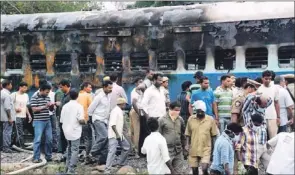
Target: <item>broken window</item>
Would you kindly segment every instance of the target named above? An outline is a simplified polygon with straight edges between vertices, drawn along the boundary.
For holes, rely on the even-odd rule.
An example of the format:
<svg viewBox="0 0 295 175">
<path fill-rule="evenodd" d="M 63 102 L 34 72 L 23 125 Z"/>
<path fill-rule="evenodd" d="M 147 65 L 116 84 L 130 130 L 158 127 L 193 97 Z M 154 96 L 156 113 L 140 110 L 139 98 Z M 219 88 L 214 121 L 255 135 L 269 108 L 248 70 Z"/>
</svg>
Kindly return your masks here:
<svg viewBox="0 0 295 175">
<path fill-rule="evenodd" d="M 177 60 L 176 53 L 174 52 L 162 52 L 158 54 L 157 60 L 157 64 L 158 70 L 176 70 L 177 68 Z"/>
<path fill-rule="evenodd" d="M 215 57 L 214 55 L 215 61 L 215 69 L 220 70 L 231 70 L 235 68 L 236 54 L 235 50 L 233 49 L 228 49 L 216 48 L 215 51 Z"/>
<path fill-rule="evenodd" d="M 85 72 L 94 73 L 96 70 L 96 55 L 94 54 L 81 54 L 79 57 L 79 71 L 81 72 Z"/>
<path fill-rule="evenodd" d="M 293 67 L 294 69 L 295 53 L 295 46 L 283 46 L 278 49 L 278 55 L 279 67 L 282 68 L 288 68 Z"/>
<path fill-rule="evenodd" d="M 38 71 L 45 71 L 46 73 L 46 56 L 44 55 L 30 55 L 30 62 L 31 68 L 33 72 Z"/>
<path fill-rule="evenodd" d="M 11 55 L 7 55 L 6 60 L 6 69 L 22 69 L 23 59 L 21 55 L 15 54 L 9 54 Z"/>
<path fill-rule="evenodd" d="M 190 50 L 185 52 L 185 69 L 188 70 L 203 70 L 205 69 L 206 59 L 206 51 L 204 50 Z"/>
<path fill-rule="evenodd" d="M 108 52 L 104 54 L 105 66 L 105 71 L 107 72 L 112 71 L 121 72 L 122 70 L 122 53 L 112 52 Z"/>
<path fill-rule="evenodd" d="M 55 60 L 54 64 L 55 68 L 55 72 L 71 72 L 72 66 L 71 55 L 69 54 L 58 54 L 55 56 Z"/>
<path fill-rule="evenodd" d="M 147 52 L 133 52 L 135 53 L 131 53 L 130 56 L 131 70 L 147 70 L 145 69 L 149 68 L 149 56 Z"/>
<path fill-rule="evenodd" d="M 263 68 L 263 69 L 267 68 L 268 62 L 268 52 L 267 48 L 263 47 L 261 48 L 250 48 L 246 49 L 246 68 L 248 69 L 259 68 Z"/>
</svg>

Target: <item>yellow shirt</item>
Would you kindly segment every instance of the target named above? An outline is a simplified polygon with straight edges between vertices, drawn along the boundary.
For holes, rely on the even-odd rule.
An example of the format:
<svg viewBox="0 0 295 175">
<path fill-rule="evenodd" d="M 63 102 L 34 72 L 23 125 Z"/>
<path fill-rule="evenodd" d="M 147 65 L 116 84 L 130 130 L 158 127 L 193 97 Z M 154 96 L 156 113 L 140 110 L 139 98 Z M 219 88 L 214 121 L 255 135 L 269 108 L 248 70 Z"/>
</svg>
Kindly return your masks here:
<svg viewBox="0 0 295 175">
<path fill-rule="evenodd" d="M 88 120 L 88 108 L 90 105 L 92 101 L 92 97 L 90 93 L 84 92 L 86 91 L 81 90 L 79 93 L 79 95 L 77 101 L 77 102 L 83 106 L 84 112 L 84 118 L 87 122 Z"/>
<path fill-rule="evenodd" d="M 185 133 L 186 136 L 190 136 L 191 140 L 189 155 L 192 156 L 198 156 L 202 157 L 211 155 L 211 151 L 212 137 L 217 135 L 217 127 L 214 120 L 213 121 L 212 117 L 206 115 L 204 119 L 199 120 L 196 116 L 197 115 L 193 115 L 189 117 Z"/>
</svg>

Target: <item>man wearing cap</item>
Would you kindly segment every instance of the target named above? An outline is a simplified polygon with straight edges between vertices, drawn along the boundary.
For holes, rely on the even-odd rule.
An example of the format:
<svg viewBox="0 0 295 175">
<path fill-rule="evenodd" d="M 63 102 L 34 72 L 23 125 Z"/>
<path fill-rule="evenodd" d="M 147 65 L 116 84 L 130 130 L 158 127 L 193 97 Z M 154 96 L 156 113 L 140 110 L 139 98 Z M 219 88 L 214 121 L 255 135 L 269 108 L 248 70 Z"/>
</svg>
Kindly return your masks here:
<svg viewBox="0 0 295 175">
<path fill-rule="evenodd" d="M 242 115 L 241 111 L 245 100 L 248 95 L 253 93 L 257 90 L 256 89 L 254 85 L 250 83 L 246 83 L 246 84 L 243 88 L 243 93 L 238 95 L 237 97 L 233 99 L 231 114 L 232 115 L 231 119 L 233 123 L 238 123 L 242 126 L 244 126 L 243 118 Z"/>
<path fill-rule="evenodd" d="M 193 108 L 196 112 L 196 115 L 192 115 L 188 120 L 185 133 L 187 137 L 186 142 L 186 150 L 189 151 L 189 164 L 193 171 L 193 175 L 199 175 L 198 168 L 201 164 L 202 170 L 204 175 L 208 175 L 208 166 L 209 166 L 212 149 L 217 135 L 217 127 L 215 122 L 212 117 L 205 114 L 206 109 L 206 105 L 203 101 L 199 100 L 193 104 Z"/>
<path fill-rule="evenodd" d="M 200 78 L 203 76 L 203 72 L 201 71 L 197 71 L 194 76 L 193 78 L 196 80 L 196 83 L 191 85 L 188 92 L 187 93 L 187 100 L 190 101 L 191 97 L 192 94 L 201 87 L 200 83 L 199 82 Z"/>
<path fill-rule="evenodd" d="M 165 76 L 164 76 L 162 80 L 163 81 L 160 89 L 164 95 L 165 97 L 166 108 L 168 109 L 170 103 L 169 88 L 168 90 L 169 83 L 168 85 L 169 78 Z"/>
<path fill-rule="evenodd" d="M 125 163 L 127 159 L 128 154 L 131 149 L 130 145 L 126 138 L 124 137 L 123 133 L 124 119 L 123 110 L 126 106 L 126 99 L 124 98 L 118 98 L 117 100 L 117 104 L 111 112 L 109 120 L 108 129 L 108 153 L 106 165 L 104 174 L 105 173 L 110 173 L 110 170 L 115 161 L 116 151 L 117 153 L 117 148 L 119 145 L 122 149 L 122 150 L 118 164 L 120 166 L 124 166 Z"/>
</svg>

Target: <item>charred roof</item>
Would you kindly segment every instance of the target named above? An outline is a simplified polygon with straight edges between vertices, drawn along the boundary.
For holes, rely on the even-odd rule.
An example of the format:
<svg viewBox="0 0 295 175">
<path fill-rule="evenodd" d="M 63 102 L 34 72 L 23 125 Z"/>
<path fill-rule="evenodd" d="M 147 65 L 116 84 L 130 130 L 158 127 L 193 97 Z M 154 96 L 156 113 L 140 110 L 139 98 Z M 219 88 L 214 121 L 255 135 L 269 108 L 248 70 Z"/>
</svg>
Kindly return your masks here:
<svg viewBox="0 0 295 175">
<path fill-rule="evenodd" d="M 86 11 L 76 12 L 54 13 L 24 14 L 16 15 L 1 15 L 1 32 L 11 32 L 16 30 L 33 31 L 56 30 L 96 29 L 96 28 L 119 27 L 137 27 L 160 26 L 175 26 L 198 25 L 205 23 L 212 23 L 227 22 L 242 21 L 259 20 L 283 18 L 294 18 L 294 2 L 219 2 L 221 3 L 203 4 L 197 4 L 185 6 L 159 7 L 135 9 L 118 11 Z"/>
</svg>

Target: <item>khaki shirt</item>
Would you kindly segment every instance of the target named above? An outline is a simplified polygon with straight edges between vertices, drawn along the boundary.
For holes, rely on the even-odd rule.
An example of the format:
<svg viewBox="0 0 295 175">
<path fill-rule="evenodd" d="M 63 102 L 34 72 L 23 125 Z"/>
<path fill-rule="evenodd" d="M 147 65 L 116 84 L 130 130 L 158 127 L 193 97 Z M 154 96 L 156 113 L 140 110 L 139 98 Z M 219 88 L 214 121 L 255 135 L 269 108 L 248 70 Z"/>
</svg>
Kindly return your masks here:
<svg viewBox="0 0 295 175">
<path fill-rule="evenodd" d="M 189 154 L 191 156 L 198 156 L 202 157 L 211 155 L 212 140 L 212 136 L 213 137 L 217 135 L 217 127 L 214 120 L 213 121 L 212 117 L 206 115 L 204 119 L 201 120 L 196 117 L 196 115 L 192 115 L 188 120 L 187 126 L 186 128 L 185 135 L 190 137 L 191 139 L 190 149 Z"/>
<path fill-rule="evenodd" d="M 231 113 L 233 114 L 237 114 L 238 116 L 238 123 L 240 123 L 243 127 L 244 125 L 244 123 L 243 118 L 241 113 L 242 109 L 243 106 L 246 98 L 246 94 L 244 93 L 237 96 L 237 97 L 233 99 L 232 108 L 232 109 Z"/>
</svg>

